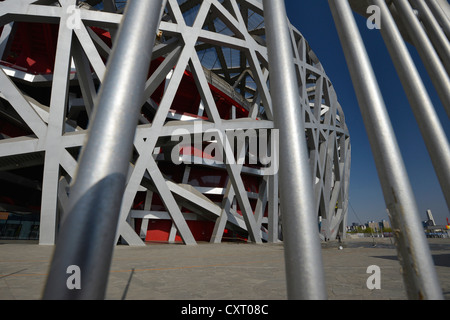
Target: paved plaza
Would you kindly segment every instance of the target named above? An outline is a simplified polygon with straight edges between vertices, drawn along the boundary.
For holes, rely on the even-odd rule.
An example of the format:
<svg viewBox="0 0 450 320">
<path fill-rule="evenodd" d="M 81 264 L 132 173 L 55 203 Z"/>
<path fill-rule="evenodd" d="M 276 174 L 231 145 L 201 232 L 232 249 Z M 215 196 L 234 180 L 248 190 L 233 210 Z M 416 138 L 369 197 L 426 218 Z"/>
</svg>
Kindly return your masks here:
<svg viewBox="0 0 450 320">
<path fill-rule="evenodd" d="M 196 246 L 157 244 L 149 244 L 145 247 L 117 246 L 113 257 L 106 299 L 111 300 L 286 300 L 286 288 L 284 268 L 284 254 L 282 244 L 266 244 L 260 245 L 241 243 L 227 243 L 212 245 L 204 243 Z M 329 300 L 404 300 L 406 297 L 396 250 L 389 238 L 346 239 L 342 244 L 335 242 L 322 243 L 322 249 Z M 53 250 L 53 246 L 40 246 L 34 243 L 4 243 L 0 244 L 0 300 L 40 300 Z M 450 239 L 428 239 L 445 298 L 450 300 Z M 367 272 L 368 267 L 373 265 L 379 266 L 381 274 L 380 281 L 381 289 L 368 290 L 366 283 L 371 274 Z"/>
</svg>

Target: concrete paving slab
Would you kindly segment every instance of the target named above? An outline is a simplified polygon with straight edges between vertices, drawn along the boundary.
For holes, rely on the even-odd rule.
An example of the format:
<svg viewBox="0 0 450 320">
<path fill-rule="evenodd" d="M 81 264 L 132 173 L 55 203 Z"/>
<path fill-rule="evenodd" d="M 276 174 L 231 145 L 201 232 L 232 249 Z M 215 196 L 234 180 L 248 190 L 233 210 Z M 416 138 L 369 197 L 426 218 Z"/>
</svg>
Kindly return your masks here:
<svg viewBox="0 0 450 320">
<path fill-rule="evenodd" d="M 106 300 L 286 300 L 286 282 L 284 270 L 284 253 L 282 244 L 268 244 L 226 243 L 213 245 L 201 243 L 196 246 L 157 244 L 149 244 L 145 247 L 116 246 L 114 254 L 106 296 Z M 400 266 L 392 239 L 383 238 L 367 239 L 347 239 L 343 243 L 329 242 L 322 244 L 322 250 L 328 295 L 329 300 L 407 300 L 404 288 Z M 40 246 L 35 243 L 0 243 L 0 300 L 39 300 L 44 287 L 53 250 L 53 246 Z M 428 239 L 445 298 L 450 300 L 450 239 Z M 367 273 L 367 268 L 372 265 L 380 266 L 380 289 L 368 290 L 366 283 L 371 274 Z"/>
</svg>

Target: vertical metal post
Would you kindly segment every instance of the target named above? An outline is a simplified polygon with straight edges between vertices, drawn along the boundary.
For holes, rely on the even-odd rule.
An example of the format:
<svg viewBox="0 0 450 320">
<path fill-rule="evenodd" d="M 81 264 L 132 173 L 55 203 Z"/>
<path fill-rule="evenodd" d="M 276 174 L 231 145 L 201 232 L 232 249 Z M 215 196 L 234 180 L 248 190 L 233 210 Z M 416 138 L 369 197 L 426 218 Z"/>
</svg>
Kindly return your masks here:
<svg viewBox="0 0 450 320">
<path fill-rule="evenodd" d="M 433 105 L 409 52 L 390 12 L 384 0 L 372 0 L 372 3 L 378 6 L 381 10 L 382 26 L 380 30 L 405 91 L 427 147 L 431 159 L 447 203 L 448 208 L 450 209 L 450 147 L 445 133 L 440 122 Z"/>
<path fill-rule="evenodd" d="M 68 213 L 62 222 L 43 297 L 45 299 L 103 299 L 105 295 L 122 198 L 125 186 L 141 102 L 149 68 L 151 56 L 164 0 L 129 0 L 118 35 L 96 103 L 93 118 L 90 123 L 88 141 L 82 152 L 77 175 L 70 192 Z M 77 266 L 80 272 L 81 288 L 70 290 L 67 285 L 71 266 Z"/>
<path fill-rule="evenodd" d="M 378 84 L 351 9 L 347 0 L 328 0 L 342 45 L 349 69 L 372 150 L 386 204 L 394 231 L 399 259 L 403 269 L 403 275 L 408 297 L 412 299 L 443 299 L 442 293 L 430 252 L 421 223 L 420 217 L 407 174 L 394 133 Z"/>
<path fill-rule="evenodd" d="M 415 15 L 413 10 L 407 0 L 393 0 L 393 2 L 401 19 L 406 27 L 406 29 L 424 64 L 427 70 L 431 80 L 448 115 L 450 118 L 450 79 L 441 61 L 421 24 Z"/>
<path fill-rule="evenodd" d="M 327 299 L 320 240 L 317 230 L 316 215 L 314 208 L 313 193 L 313 187 L 309 164 L 301 106 L 293 57 L 292 42 L 285 7 L 284 0 L 263 0 L 270 71 L 270 87 L 273 103 L 275 127 L 279 129 L 280 150 L 279 161 L 279 183 L 282 215 L 288 299 Z"/>
</svg>

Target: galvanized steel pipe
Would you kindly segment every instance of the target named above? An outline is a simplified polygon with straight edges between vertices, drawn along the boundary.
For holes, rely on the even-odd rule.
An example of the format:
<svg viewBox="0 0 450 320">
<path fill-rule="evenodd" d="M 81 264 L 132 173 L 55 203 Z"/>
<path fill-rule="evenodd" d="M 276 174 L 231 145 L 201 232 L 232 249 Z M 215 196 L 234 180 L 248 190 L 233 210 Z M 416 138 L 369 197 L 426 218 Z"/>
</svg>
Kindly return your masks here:
<svg viewBox="0 0 450 320">
<path fill-rule="evenodd" d="M 427 70 L 431 80 L 446 111 L 449 118 L 450 118 L 450 79 L 443 65 L 424 29 L 414 13 L 413 9 L 407 0 L 393 0 L 396 9 L 406 29 L 424 64 Z"/>
<path fill-rule="evenodd" d="M 284 0 L 263 0 L 264 12 L 269 60 L 270 76 L 270 87 L 273 104 L 273 109 L 275 126 L 279 131 L 280 144 L 279 153 L 279 184 L 283 225 L 283 238 L 285 250 L 286 279 L 289 299 L 327 299 L 324 277 L 320 239 L 317 230 L 317 216 L 314 209 L 313 192 L 313 184 L 310 171 L 303 119 L 293 55 L 292 46 Z"/>
<path fill-rule="evenodd" d="M 89 128 L 88 142 L 83 149 L 75 182 L 70 190 L 68 213 L 61 225 L 43 297 L 45 299 L 104 299 L 112 256 L 122 198 L 124 192 L 141 102 L 147 77 L 156 34 L 164 0 L 129 0 L 127 6 L 100 91 Z M 72 265 L 80 269 L 81 289 L 69 289 L 67 283 Z"/>
<path fill-rule="evenodd" d="M 394 231 L 399 259 L 403 269 L 403 275 L 408 297 L 412 299 L 443 299 L 442 293 L 426 238 L 424 233 L 416 203 L 402 158 L 386 108 L 384 101 L 363 42 L 355 21 L 351 8 L 347 0 L 329 0 L 329 4 L 343 48 L 371 147 L 388 211 Z"/>
<path fill-rule="evenodd" d="M 383 18 L 383 26 L 380 30 L 391 57 L 410 103 L 413 112 L 417 121 L 434 167 L 449 209 L 450 209 L 450 146 L 447 137 L 430 98 L 409 52 L 390 12 L 384 0 L 372 0 L 373 4 L 377 5 L 381 10 L 381 15 Z"/>
</svg>

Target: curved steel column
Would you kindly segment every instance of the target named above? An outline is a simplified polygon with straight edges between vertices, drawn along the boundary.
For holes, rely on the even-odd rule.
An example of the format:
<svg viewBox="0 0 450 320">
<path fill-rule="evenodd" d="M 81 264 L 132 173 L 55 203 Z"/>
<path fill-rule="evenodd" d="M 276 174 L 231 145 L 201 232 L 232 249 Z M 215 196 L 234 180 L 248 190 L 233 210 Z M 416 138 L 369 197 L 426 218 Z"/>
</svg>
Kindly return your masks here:
<svg viewBox="0 0 450 320">
<path fill-rule="evenodd" d="M 403 86 L 420 129 L 426 145 L 447 203 L 448 208 L 450 209 L 450 146 L 447 137 L 424 85 L 409 52 L 390 12 L 384 0 L 371 0 L 374 4 L 380 7 L 383 20 L 383 26 L 380 30 L 384 40 Z"/>
<path fill-rule="evenodd" d="M 448 116 L 450 117 L 450 79 L 443 65 L 424 29 L 414 13 L 413 9 L 407 0 L 393 0 L 393 3 L 399 14 L 401 20 L 404 24 L 408 33 L 422 60 L 427 70 L 431 80 L 446 111 Z"/>
<path fill-rule="evenodd" d="M 83 149 L 77 175 L 70 192 L 68 213 L 62 223 L 44 293 L 43 299 L 104 299 L 107 282 L 115 240 L 115 232 L 117 228 L 120 208 L 126 181 L 140 107 L 149 68 L 151 56 L 164 0 L 129 0 L 110 61 L 100 91 L 96 105 L 87 143 Z M 66 282 L 69 276 L 68 266 L 77 266 L 81 272 L 81 289 L 68 289 Z"/>
<path fill-rule="evenodd" d="M 372 150 L 386 204 L 394 231 L 399 259 L 402 266 L 405 285 L 409 299 L 443 299 L 435 268 L 425 236 L 414 196 L 382 95 L 354 18 L 353 13 L 347 0 L 328 0 L 332 12 L 347 62 Z"/>
<path fill-rule="evenodd" d="M 321 247 L 318 232 L 313 197 L 313 187 L 309 164 L 301 106 L 294 65 L 292 49 L 292 41 L 290 35 L 284 0 L 263 0 L 268 50 L 270 74 L 270 87 L 273 103 L 273 108 L 275 127 L 280 130 L 279 182 L 283 228 L 283 238 L 285 251 L 286 274 L 289 299 L 327 299 L 322 259 Z"/>
<path fill-rule="evenodd" d="M 436 51 L 440 57 L 443 64 L 447 72 L 450 73 L 450 44 L 443 30 L 434 16 L 430 9 L 427 5 L 423 0 L 411 0 L 412 5 L 418 10 L 420 19 L 425 27 L 425 29 Z"/>
<path fill-rule="evenodd" d="M 440 4 L 435 0 L 424 0 L 427 4 L 435 17 L 438 21 L 444 32 L 449 39 L 450 37 L 450 19 L 446 14 Z"/>
</svg>

